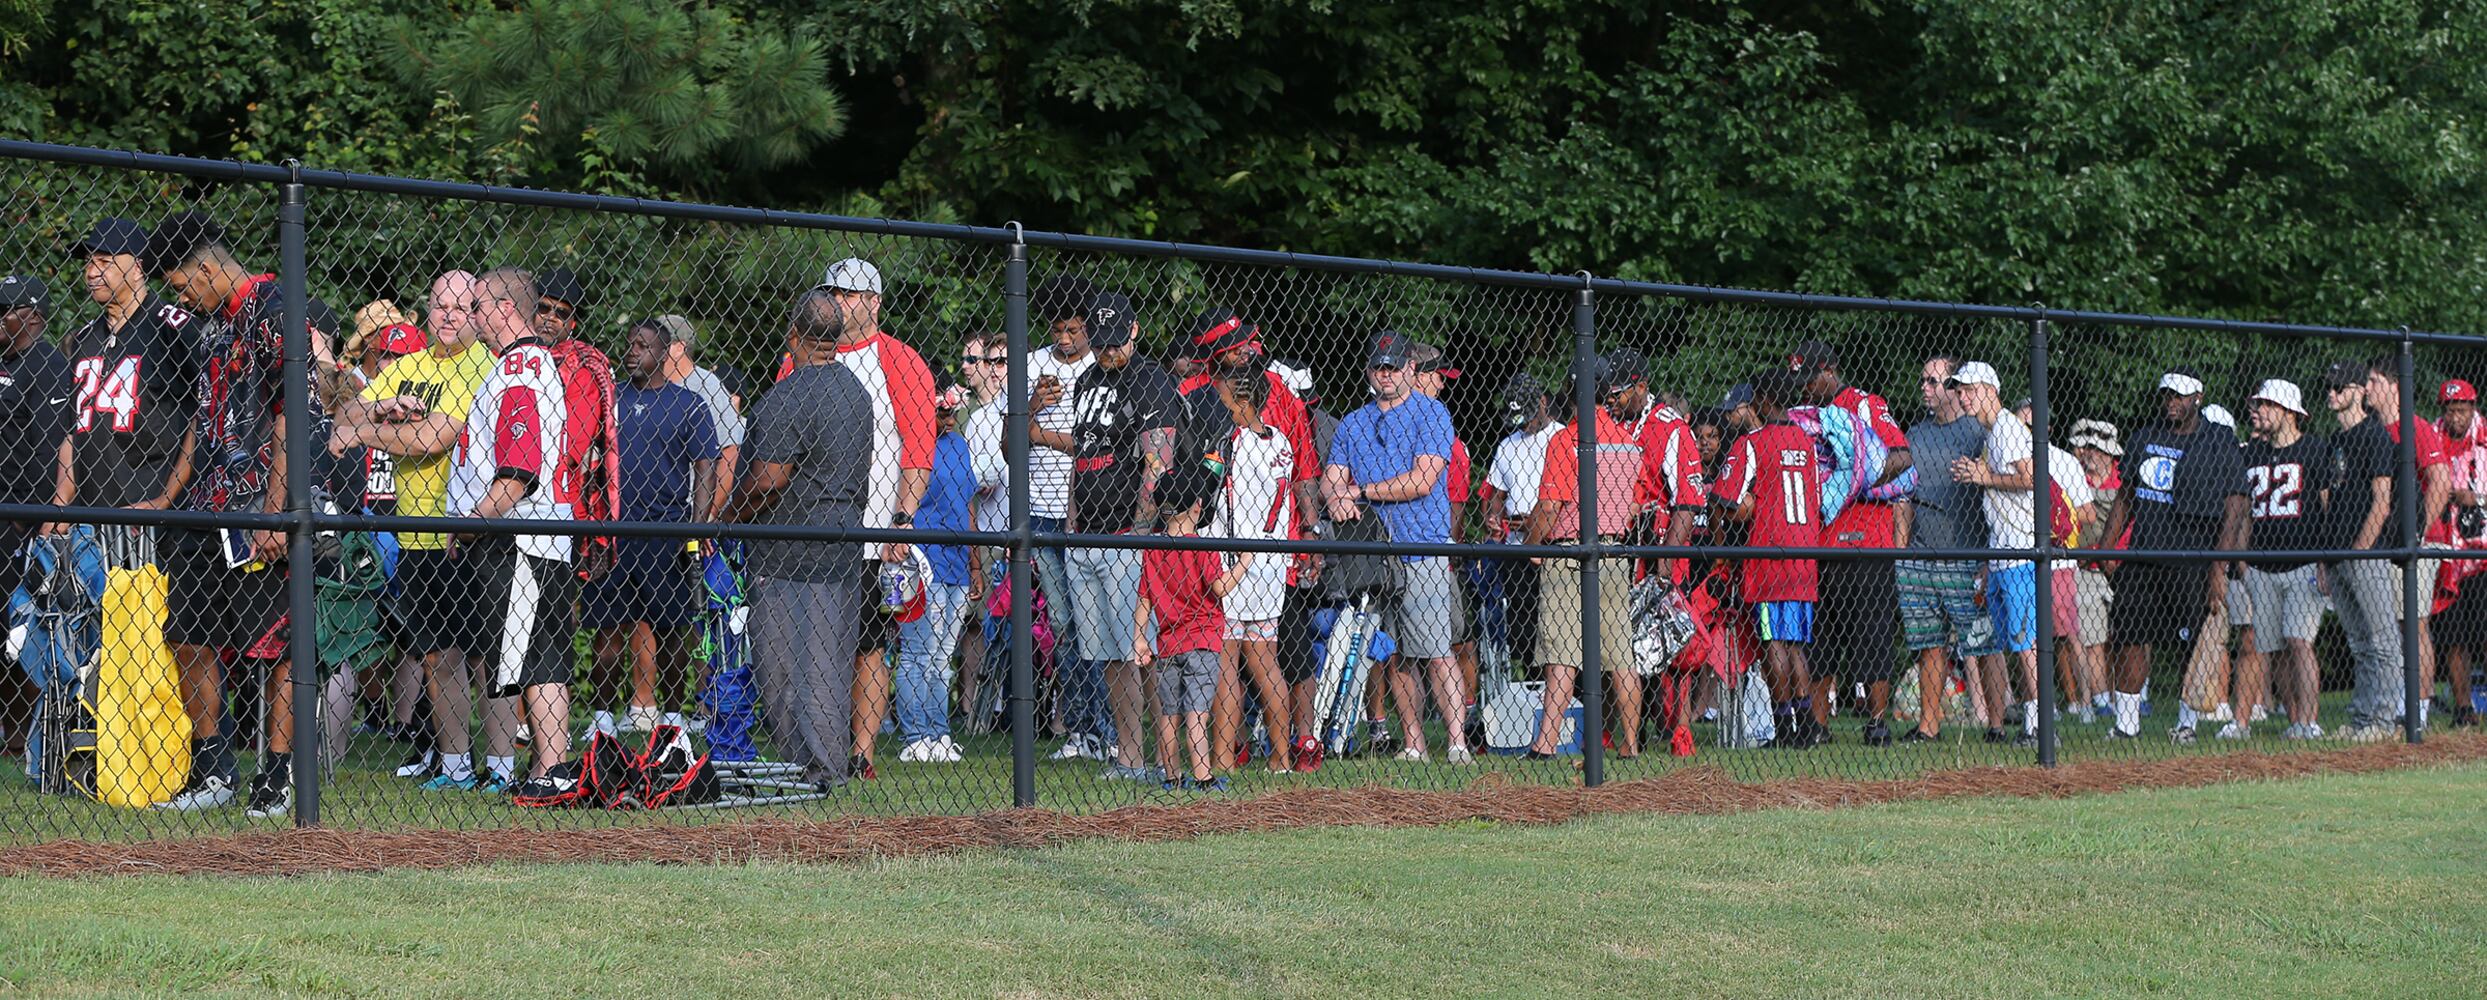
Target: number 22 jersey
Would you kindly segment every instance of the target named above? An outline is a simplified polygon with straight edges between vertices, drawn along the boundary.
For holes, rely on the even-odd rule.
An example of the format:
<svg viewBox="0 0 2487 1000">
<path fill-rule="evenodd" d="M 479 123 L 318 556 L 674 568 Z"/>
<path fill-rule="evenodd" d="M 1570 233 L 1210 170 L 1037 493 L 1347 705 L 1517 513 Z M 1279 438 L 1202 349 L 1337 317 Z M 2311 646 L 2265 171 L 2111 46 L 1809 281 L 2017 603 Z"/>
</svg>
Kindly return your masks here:
<svg viewBox="0 0 2487 1000">
<path fill-rule="evenodd" d="M 2258 440 L 2245 445 L 2246 480 L 2251 491 L 2252 526 L 2249 546 L 2256 551 L 2304 550 L 2324 547 L 2323 528 L 2328 520 L 2323 506 L 2335 465 L 2329 441 L 2309 434 L 2283 449 Z M 2305 563 L 2259 564 L 2252 568 L 2274 573 L 2297 569 Z"/>
</svg>

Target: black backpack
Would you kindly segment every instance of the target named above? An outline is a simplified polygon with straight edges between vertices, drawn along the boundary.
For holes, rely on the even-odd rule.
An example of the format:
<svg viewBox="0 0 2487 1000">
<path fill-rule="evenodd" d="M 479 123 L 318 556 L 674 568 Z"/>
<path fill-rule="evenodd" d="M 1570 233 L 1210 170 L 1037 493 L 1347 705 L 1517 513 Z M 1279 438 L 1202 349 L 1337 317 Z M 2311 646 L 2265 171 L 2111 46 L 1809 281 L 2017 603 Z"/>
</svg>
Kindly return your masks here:
<svg viewBox="0 0 2487 1000">
<path fill-rule="evenodd" d="M 1351 601 L 1360 595 L 1382 600 L 1397 598 L 1405 591 L 1404 563 L 1400 556 L 1388 554 L 1334 555 L 1327 557 L 1322 578 L 1331 598 L 1337 601 Z M 1369 505 L 1359 505 L 1359 516 L 1350 520 L 1329 522 L 1324 533 L 1335 540 L 1389 543 L 1393 541 L 1388 526 Z"/>
</svg>

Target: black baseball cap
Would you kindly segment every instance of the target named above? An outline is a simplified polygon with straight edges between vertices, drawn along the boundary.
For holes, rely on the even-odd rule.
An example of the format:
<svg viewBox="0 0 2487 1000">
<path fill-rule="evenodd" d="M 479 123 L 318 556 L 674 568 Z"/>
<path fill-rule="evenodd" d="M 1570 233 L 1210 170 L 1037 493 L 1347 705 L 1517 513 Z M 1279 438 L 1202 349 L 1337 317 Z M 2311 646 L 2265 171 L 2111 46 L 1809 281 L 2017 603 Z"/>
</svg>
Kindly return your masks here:
<svg viewBox="0 0 2487 1000">
<path fill-rule="evenodd" d="M 1839 360 L 1836 351 L 1828 343 L 1818 340 L 1809 340 L 1800 344 L 1790 359 L 1789 369 L 1808 375 L 1827 369 L 1837 369 Z"/>
<path fill-rule="evenodd" d="M 1515 373 L 1505 382 L 1500 394 L 1505 401 L 1525 406 L 1547 395 L 1548 390 L 1542 382 L 1530 373 L 1524 371 Z"/>
<path fill-rule="evenodd" d="M 330 305 L 316 298 L 312 298 L 306 304 L 305 315 L 307 327 L 314 333 L 322 333 L 334 337 L 339 331 L 339 323 L 338 316 Z"/>
<path fill-rule="evenodd" d="M 1102 292 L 1093 296 L 1089 302 L 1084 314 L 1089 342 L 1092 348 L 1109 348 L 1122 346 L 1131 340 L 1136 317 L 1130 300 L 1120 293 Z"/>
<path fill-rule="evenodd" d="M 1179 351 L 1181 357 L 1204 363 L 1230 351 L 1242 348 L 1257 341 L 1258 329 L 1242 319 L 1234 310 L 1221 306 L 1210 306 L 1194 317 L 1188 329 L 1184 344 Z"/>
<path fill-rule="evenodd" d="M 1751 404 L 1754 396 L 1753 386 L 1749 383 L 1738 383 L 1727 391 L 1719 408 L 1722 411 L 1732 411 Z"/>
<path fill-rule="evenodd" d="M 540 298 L 557 300 L 571 306 L 574 316 L 586 310 L 586 293 L 577 276 L 567 268 L 557 267 L 544 272 L 537 280 L 537 290 Z"/>
<path fill-rule="evenodd" d="M 1638 351 L 1628 348 L 1618 348 L 1604 354 L 1596 386 L 1599 396 L 1603 397 L 1624 388 L 1647 384 L 1647 361 Z"/>
<path fill-rule="evenodd" d="M 2329 388 L 2342 388 L 2365 385 L 2369 372 L 2369 366 L 2362 362 L 2344 359 L 2333 362 L 2325 370 L 2323 376 L 2324 384 Z"/>
<path fill-rule="evenodd" d="M 1415 343 L 1411 338 L 1394 330 L 1385 329 L 1373 335 L 1369 357 L 1369 368 L 1405 368 L 1412 362 Z"/>
<path fill-rule="evenodd" d="M 29 307 L 49 317 L 51 311 L 47 286 L 41 279 L 29 275 L 12 275 L 0 279 L 0 313 L 22 307 Z"/>
<path fill-rule="evenodd" d="M 116 217 L 99 220 L 86 237 L 73 246 L 72 255 L 81 258 L 93 255 L 127 255 L 144 257 L 148 240 L 148 231 L 136 221 Z"/>
</svg>

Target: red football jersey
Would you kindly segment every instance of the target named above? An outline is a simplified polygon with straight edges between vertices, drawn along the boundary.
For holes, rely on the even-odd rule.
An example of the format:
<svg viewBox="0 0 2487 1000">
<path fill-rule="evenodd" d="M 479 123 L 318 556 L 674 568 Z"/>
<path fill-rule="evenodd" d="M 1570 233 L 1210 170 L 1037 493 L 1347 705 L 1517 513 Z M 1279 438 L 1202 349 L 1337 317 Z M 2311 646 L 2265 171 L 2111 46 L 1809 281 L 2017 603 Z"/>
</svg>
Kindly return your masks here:
<svg viewBox="0 0 2487 1000">
<path fill-rule="evenodd" d="M 1821 544 L 1819 471 L 1811 439 L 1791 423 L 1770 423 L 1743 437 L 1728 448 L 1714 493 L 1731 504 L 1753 503 L 1748 544 L 1754 547 L 1813 547 Z M 1755 560 L 1748 561 L 1743 568 L 1743 598 L 1748 602 L 1818 600 L 1817 571 L 1814 560 Z"/>
<path fill-rule="evenodd" d="M 1826 545 L 1854 548 L 1890 548 L 1896 540 L 1894 511 L 1888 502 L 1860 500 L 1850 504 L 1832 524 L 1823 541 Z M 1832 405 L 1850 412 L 1889 449 L 1905 449 L 1908 445 L 1905 432 L 1894 422 L 1885 399 L 1851 385 L 1845 387 L 1833 397 Z M 1881 470 L 1871 470 L 1872 476 L 1879 478 Z"/>
</svg>

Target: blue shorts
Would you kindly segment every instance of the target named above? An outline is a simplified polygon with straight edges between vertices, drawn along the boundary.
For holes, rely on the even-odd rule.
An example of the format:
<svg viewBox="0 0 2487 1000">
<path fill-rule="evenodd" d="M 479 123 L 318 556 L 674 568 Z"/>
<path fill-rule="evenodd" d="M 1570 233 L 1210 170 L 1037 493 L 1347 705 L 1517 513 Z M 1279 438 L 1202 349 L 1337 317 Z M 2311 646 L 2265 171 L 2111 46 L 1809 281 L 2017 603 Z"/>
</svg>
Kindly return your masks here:
<svg viewBox="0 0 2487 1000">
<path fill-rule="evenodd" d="M 1990 570 L 1986 587 L 1987 610 L 1993 621 L 1995 646 L 2002 652 L 2024 652 L 2036 647 L 2035 563 L 2023 562 L 2016 566 Z"/>
<path fill-rule="evenodd" d="M 704 607 L 704 591 L 698 581 L 699 564 L 680 538 L 616 538 L 614 567 L 605 576 L 588 584 L 582 591 L 582 626 L 592 629 L 610 629 L 645 621 L 656 630 L 675 631 L 691 627 Z"/>
<path fill-rule="evenodd" d="M 1803 601 L 1774 601 L 1755 604 L 1754 611 L 1762 640 L 1810 644 L 1813 636 L 1815 603 Z"/>
</svg>

